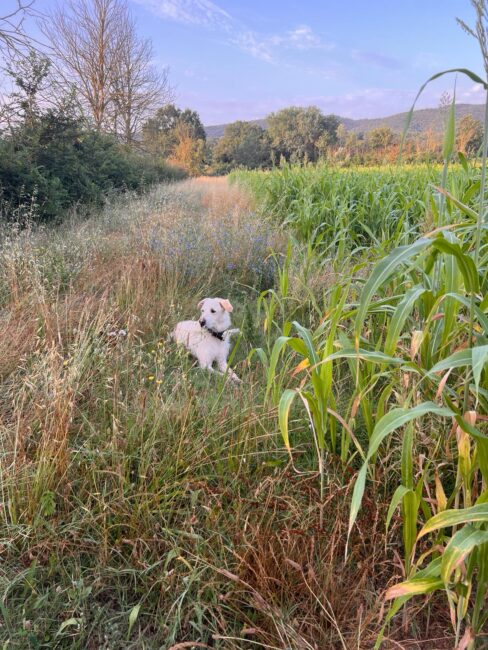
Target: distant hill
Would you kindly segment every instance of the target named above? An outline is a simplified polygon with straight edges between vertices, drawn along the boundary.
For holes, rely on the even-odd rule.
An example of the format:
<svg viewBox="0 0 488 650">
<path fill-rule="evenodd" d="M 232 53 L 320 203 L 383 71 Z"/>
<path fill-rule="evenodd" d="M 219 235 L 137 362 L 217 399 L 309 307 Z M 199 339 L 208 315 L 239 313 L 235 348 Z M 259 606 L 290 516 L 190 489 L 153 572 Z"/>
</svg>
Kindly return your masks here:
<svg viewBox="0 0 488 650">
<path fill-rule="evenodd" d="M 211 139 L 215 139 L 219 138 L 224 135 L 224 130 L 227 124 L 218 124 L 220 125 L 206 126 L 204 127 L 206 132 L 207 138 Z M 250 120 L 251 123 L 256 124 L 260 126 L 265 129 L 267 128 L 267 123 L 266 119 L 258 119 L 256 120 Z"/>
<path fill-rule="evenodd" d="M 366 133 L 377 127 L 384 126 L 390 127 L 393 131 L 401 133 L 404 127 L 406 118 L 408 113 L 404 112 L 381 118 L 355 119 L 339 117 L 339 119 L 344 125 L 348 131 L 352 131 L 358 133 Z M 441 108 L 432 108 L 430 109 L 422 109 L 415 111 L 410 127 L 410 132 L 414 132 L 418 133 L 431 130 L 435 132 L 443 131 L 445 121 Z M 456 116 L 458 120 L 469 113 L 476 119 L 483 121 L 484 115 L 484 105 L 470 104 L 456 104 Z M 226 124 L 206 126 L 205 129 L 208 139 L 218 139 L 223 135 Z M 267 127 L 266 119 L 251 120 L 251 122 L 259 125 L 263 128 Z"/>
</svg>

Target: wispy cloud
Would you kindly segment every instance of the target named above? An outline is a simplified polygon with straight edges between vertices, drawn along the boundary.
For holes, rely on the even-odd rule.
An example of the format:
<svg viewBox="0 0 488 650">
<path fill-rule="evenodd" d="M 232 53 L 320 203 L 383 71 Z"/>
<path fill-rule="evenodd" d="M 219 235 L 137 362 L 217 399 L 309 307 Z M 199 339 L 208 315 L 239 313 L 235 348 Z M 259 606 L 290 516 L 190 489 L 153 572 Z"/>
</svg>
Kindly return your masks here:
<svg viewBox="0 0 488 650">
<path fill-rule="evenodd" d="M 269 40 L 273 46 L 281 46 L 287 48 L 303 50 L 318 49 L 333 49 L 334 44 L 324 42 L 318 35 L 314 33 L 311 27 L 307 25 L 301 25 L 289 31 L 282 35 L 277 35 L 271 36 Z"/>
<path fill-rule="evenodd" d="M 198 25 L 204 25 L 210 27 L 228 29 L 232 21 L 231 17 L 226 11 L 210 0 L 134 0 L 139 4 L 144 6 L 156 15 L 182 23 Z"/>
<path fill-rule="evenodd" d="M 403 67 L 403 65 L 399 60 L 375 51 L 365 51 L 356 49 L 351 52 L 352 58 L 356 61 L 364 64 L 391 70 L 397 70 Z"/>
<path fill-rule="evenodd" d="M 335 47 L 333 43 L 326 42 L 307 25 L 300 25 L 293 29 L 280 34 L 264 35 L 251 31 L 244 31 L 236 35 L 232 40 L 233 43 L 256 58 L 260 59 L 269 63 L 276 63 L 279 52 L 285 50 L 298 50 L 303 51 L 316 49 L 331 50 Z"/>
<path fill-rule="evenodd" d="M 480 84 L 473 84 L 470 88 L 463 90 L 457 91 L 457 101 L 463 100 L 467 102 L 481 103 L 484 99 L 484 87 Z"/>
<path fill-rule="evenodd" d="M 269 40 L 260 38 L 256 33 L 247 31 L 249 32 L 243 32 L 235 36 L 231 40 L 231 42 L 245 52 L 256 58 L 269 63 L 274 63 L 273 48 Z"/>
<path fill-rule="evenodd" d="M 191 25 L 196 25 L 223 32 L 225 40 L 228 44 L 235 46 L 254 57 L 267 63 L 282 63 L 284 52 L 289 51 L 332 50 L 336 45 L 326 41 L 308 25 L 302 24 L 281 33 L 265 34 L 247 29 L 245 25 L 240 24 L 226 11 L 214 2 L 210 0 L 133 0 L 161 18 Z"/>
</svg>

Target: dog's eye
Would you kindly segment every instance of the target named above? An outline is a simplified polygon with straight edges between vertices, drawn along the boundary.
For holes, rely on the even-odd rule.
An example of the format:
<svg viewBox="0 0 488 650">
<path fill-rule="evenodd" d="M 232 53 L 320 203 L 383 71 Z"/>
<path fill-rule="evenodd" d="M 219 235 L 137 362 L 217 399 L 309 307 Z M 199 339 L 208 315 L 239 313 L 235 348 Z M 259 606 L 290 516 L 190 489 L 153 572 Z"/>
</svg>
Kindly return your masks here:
<svg viewBox="0 0 488 650">
<path fill-rule="evenodd" d="M 213 309 L 209 310 L 212 312 L 210 313 L 215 313 L 217 312 Z"/>
</svg>

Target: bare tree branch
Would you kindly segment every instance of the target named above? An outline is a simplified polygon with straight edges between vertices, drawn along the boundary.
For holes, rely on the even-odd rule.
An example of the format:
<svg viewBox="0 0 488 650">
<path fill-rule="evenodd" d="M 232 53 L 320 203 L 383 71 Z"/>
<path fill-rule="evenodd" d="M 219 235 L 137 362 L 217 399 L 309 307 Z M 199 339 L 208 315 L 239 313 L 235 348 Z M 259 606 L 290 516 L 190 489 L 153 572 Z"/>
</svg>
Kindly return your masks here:
<svg viewBox="0 0 488 650">
<path fill-rule="evenodd" d="M 10 54 L 18 52 L 31 43 L 31 39 L 26 34 L 24 28 L 24 22 L 27 17 L 35 14 L 33 7 L 35 0 L 17 0 L 14 8 L 8 13 L 0 16 L 0 53 L 10 52 Z"/>
<path fill-rule="evenodd" d="M 62 75 L 69 82 L 75 85 L 97 129 L 109 131 L 115 134 L 125 143 L 133 145 L 142 122 L 157 106 L 168 101 L 171 96 L 167 70 L 157 71 L 152 63 L 153 51 L 150 41 L 140 39 L 125 0 L 69 0 L 59 6 L 44 24 L 43 31 L 49 40 Z"/>
<path fill-rule="evenodd" d="M 68 0 L 50 16 L 50 20 L 44 22 L 43 31 L 49 39 L 53 51 L 62 72 L 67 81 L 75 85 L 98 130 L 108 129 L 113 84 L 119 64 L 117 58 L 120 51 L 119 43 L 121 27 L 125 13 L 125 4 L 120 0 Z"/>
<path fill-rule="evenodd" d="M 142 124 L 157 107 L 171 101 L 173 93 L 169 84 L 168 69 L 158 71 L 153 64 L 154 53 L 150 40 L 141 40 L 137 34 L 134 22 L 130 15 L 126 10 L 124 23 L 122 24 L 118 42 L 117 70 L 113 82 L 113 117 L 114 131 L 121 140 L 129 145 L 134 145 L 136 141 L 136 135 L 141 129 Z"/>
</svg>

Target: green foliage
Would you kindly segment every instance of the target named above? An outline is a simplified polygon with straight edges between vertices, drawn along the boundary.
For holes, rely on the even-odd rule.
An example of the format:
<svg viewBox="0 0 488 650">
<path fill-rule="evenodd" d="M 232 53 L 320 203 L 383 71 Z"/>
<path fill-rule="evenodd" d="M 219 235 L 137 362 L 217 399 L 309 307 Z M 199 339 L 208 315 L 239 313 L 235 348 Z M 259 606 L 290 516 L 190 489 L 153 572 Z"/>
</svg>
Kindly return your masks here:
<svg viewBox="0 0 488 650">
<path fill-rule="evenodd" d="M 390 127 L 385 126 L 383 127 L 378 127 L 370 131 L 367 135 L 367 139 L 370 145 L 374 149 L 380 149 L 385 150 L 392 145 L 395 140 L 395 134 Z"/>
<path fill-rule="evenodd" d="M 259 169 L 270 166 L 271 160 L 271 155 L 269 136 L 267 132 L 259 126 L 250 122 L 239 121 L 226 125 L 223 137 L 218 140 L 213 150 L 213 160 L 218 169 L 232 169 L 236 167 L 245 167 L 251 169 Z"/>
<path fill-rule="evenodd" d="M 145 150 L 156 156 L 164 158 L 169 158 L 173 153 L 180 139 L 182 129 L 187 136 L 193 140 L 206 142 L 206 135 L 204 127 L 197 112 L 187 108 L 183 110 L 177 107 L 173 104 L 167 104 L 156 111 L 156 113 L 143 124 L 142 129 L 143 143 Z"/>
<path fill-rule="evenodd" d="M 74 95 L 62 96 L 44 107 L 38 96 L 45 89 L 50 69 L 50 60 L 31 51 L 28 55 L 12 62 L 8 71 L 18 90 L 12 94 L 5 109 L 11 124 L 0 137 L 0 221 L 51 220 L 63 216 L 70 207 L 80 203 L 96 205 L 102 204 L 108 193 L 114 190 L 140 190 L 155 182 L 184 177 L 183 173 L 166 165 L 152 161 L 119 145 L 112 136 L 93 130 L 79 114 Z"/>
<path fill-rule="evenodd" d="M 295 163 L 311 162 L 323 158 L 342 166 L 395 164 L 399 156 L 401 136 L 407 115 L 367 121 L 363 124 L 360 120 L 350 120 L 327 116 L 314 115 L 325 128 L 318 127 L 309 116 L 307 124 L 296 115 L 306 110 L 292 107 L 271 116 L 271 129 L 269 119 L 249 122 L 251 126 L 267 129 L 270 136 L 277 135 L 271 142 L 271 157 L 274 164 L 278 164 L 283 160 Z M 408 136 L 402 144 L 402 160 L 409 163 L 442 162 L 444 150 L 442 137 L 441 110 L 445 112 L 446 106 L 438 109 L 423 109 L 412 114 Z M 455 111 L 457 122 L 452 121 L 452 128 L 456 127 L 456 143 L 458 151 L 469 157 L 476 156 L 480 148 L 483 130 L 480 120 L 474 117 L 480 114 L 478 106 L 457 104 L 449 109 Z M 206 128 L 217 148 L 230 124 Z M 227 171 L 229 167 L 223 167 L 218 171 Z M 428 115 L 428 121 L 423 120 Z"/>
<path fill-rule="evenodd" d="M 453 151 L 453 109 L 445 137 L 445 167 L 403 167 L 363 170 L 287 167 L 264 174 L 238 172 L 232 178 L 250 189 L 263 209 L 291 227 L 324 266 L 339 271 L 325 287 L 310 329 L 294 324 L 297 337 L 291 336 L 289 324 L 298 311 L 289 290 L 267 298 L 268 306 L 283 304 L 283 315 L 273 320 L 275 340 L 267 333 L 271 355 L 262 355 L 270 394 L 278 405 L 278 422 L 286 448 L 297 471 L 301 470 L 303 442 L 308 433 L 311 448 L 316 450 L 321 491 L 327 480 L 325 454 L 338 454 L 345 467 L 359 468 L 352 495 L 349 528 L 351 537 L 368 489 L 377 494 L 378 487 L 369 487 L 369 479 L 377 479 L 376 472 L 386 470 L 390 506 L 385 522 L 388 529 L 399 506 L 405 581 L 386 592 L 393 602 L 386 624 L 412 596 L 444 590 L 458 643 L 463 632 L 473 646 L 487 620 L 482 612 L 488 583 L 486 484 L 488 473 L 488 440 L 484 423 L 487 413 L 488 324 L 486 318 L 486 231 L 479 228 L 479 214 L 484 210 L 481 192 L 484 171 L 468 165 L 447 168 Z M 313 304 L 303 281 L 298 299 L 309 311 Z M 418 539 L 422 538 L 422 553 L 418 549 Z"/>
<path fill-rule="evenodd" d="M 303 241 L 321 236 L 321 247 L 345 245 L 348 249 L 372 245 L 394 237 L 398 243 L 420 233 L 422 225 L 436 207 L 439 197 L 433 201 L 425 191 L 429 183 L 438 182 L 439 174 L 437 167 L 424 165 L 413 166 L 340 169 L 323 165 L 306 167 L 288 166 L 263 174 L 248 172 L 234 172 L 230 180 L 249 188 L 257 198 L 263 213 L 273 215 L 282 223 L 289 227 Z M 463 194 L 476 187 L 476 180 L 473 169 L 466 173 L 460 168 L 454 171 L 449 186 Z"/>
<path fill-rule="evenodd" d="M 326 116 L 316 107 L 289 107 L 269 115 L 267 119 L 268 131 L 275 160 L 279 160 L 281 156 L 292 162 L 316 162 L 329 144 L 334 144 L 336 140 L 336 132 L 340 122 L 334 115 Z"/>
<path fill-rule="evenodd" d="M 346 147 L 348 135 L 331 124 L 326 128 L 315 108 L 306 117 L 296 108 L 276 114 L 275 152 L 303 163 L 266 172 L 235 172 L 233 189 L 218 181 L 158 188 L 148 202 L 119 204 L 79 230 L 25 231 L 7 238 L 0 252 L 2 301 L 0 379 L 8 397 L 1 401 L 3 472 L 2 544 L 6 580 L 1 606 L 0 640 L 25 645 L 188 647 L 194 643 L 226 648 L 230 638 L 267 647 L 372 647 L 378 628 L 362 639 L 363 620 L 377 621 L 379 593 L 392 603 L 376 642 L 378 648 L 387 625 L 394 645 L 399 634 L 430 647 L 419 617 L 435 591 L 445 596 L 435 601 L 436 641 L 445 631 L 446 647 L 482 648 L 487 624 L 488 560 L 488 235 L 485 225 L 486 130 L 481 168 L 459 155 L 460 166 L 451 167 L 455 144 L 455 104 L 452 100 L 441 154 L 445 165 L 343 170 L 302 164 L 329 151 L 335 136 Z M 131 175 L 118 167 L 113 141 L 87 131 L 68 112 L 39 111 L 35 101 L 25 104 L 23 125 L 4 140 L 38 172 L 39 184 L 28 189 L 69 203 L 90 193 L 84 162 L 71 151 L 86 148 L 107 190 Z M 236 307 L 233 316 L 243 335 L 232 352 L 245 382 L 239 388 L 227 386 L 221 376 L 203 375 L 165 339 L 177 319 L 194 313 L 196 298 L 206 295 L 231 295 Z M 162 120 L 175 139 L 171 155 L 184 165 L 202 164 L 202 149 L 177 109 L 169 109 Z M 382 153 L 393 144 L 385 129 L 370 136 L 368 146 Z M 264 135 L 240 124 L 228 135 L 245 143 Z M 278 131 L 289 118 L 300 138 L 285 140 Z M 63 169 L 73 168 L 81 189 L 70 187 Z M 361 592 L 354 602 L 339 589 L 346 583 Z M 46 165 L 53 169 L 52 186 L 41 183 Z M 352 631 L 346 627 L 356 608 L 361 612 Z M 425 607 L 410 607 L 410 598 L 423 596 Z M 249 154 L 236 143 L 231 155 Z M 340 505 L 348 500 L 348 524 Z M 394 618 L 405 607 L 404 625 Z M 332 590 L 322 587 L 329 574 Z M 461 69 L 474 82 L 480 77 Z"/>
<path fill-rule="evenodd" d="M 17 220 L 26 204 L 30 215 L 42 221 L 61 217 L 69 207 L 81 202 L 87 204 L 101 204 L 109 191 L 120 189 L 138 190 L 155 182 L 178 177 L 178 173 L 167 166 L 153 163 L 134 153 L 128 152 L 119 146 L 112 137 L 87 129 L 79 119 L 50 109 L 38 118 L 32 126 L 24 124 L 15 129 L 11 135 L 0 140 L 0 208 L 2 221 Z M 36 206 L 33 214 L 30 205 L 33 200 Z"/>
<path fill-rule="evenodd" d="M 49 83 L 49 75 L 51 68 L 51 61 L 46 57 L 37 53 L 35 50 L 29 50 L 26 56 L 19 56 L 11 60 L 7 66 L 5 71 L 8 77 L 10 77 L 18 90 L 12 92 L 9 98 L 9 111 L 13 117 L 20 117 L 28 124 L 32 125 L 34 120 L 40 113 L 40 108 L 38 104 L 38 97 L 41 92 L 46 90 Z"/>
</svg>

